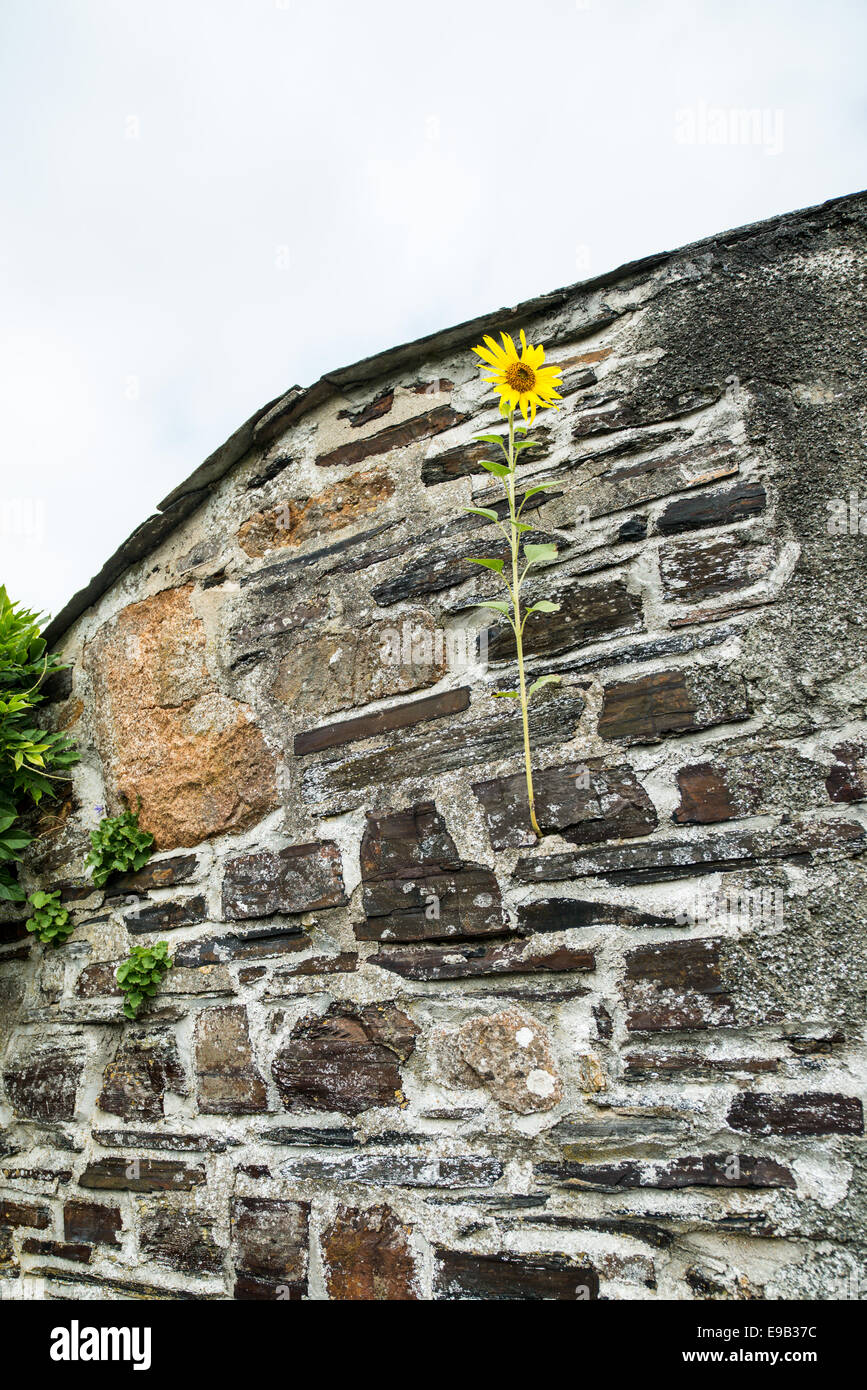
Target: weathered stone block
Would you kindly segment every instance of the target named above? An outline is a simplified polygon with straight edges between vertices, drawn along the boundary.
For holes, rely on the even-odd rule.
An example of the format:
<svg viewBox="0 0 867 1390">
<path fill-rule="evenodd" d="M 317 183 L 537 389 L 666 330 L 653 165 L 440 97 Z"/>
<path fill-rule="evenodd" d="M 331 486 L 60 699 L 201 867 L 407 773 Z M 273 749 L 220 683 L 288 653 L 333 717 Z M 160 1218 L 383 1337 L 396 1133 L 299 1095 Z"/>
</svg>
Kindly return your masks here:
<svg viewBox="0 0 867 1390">
<path fill-rule="evenodd" d="M 148 906 L 138 908 L 133 912 L 125 915 L 124 920 L 128 930 L 134 934 L 159 933 L 200 924 L 207 919 L 207 908 L 205 900 L 201 894 L 188 898 L 154 903 Z"/>
<path fill-rule="evenodd" d="M 336 747 L 445 717 L 469 708 L 469 688 L 462 687 L 366 714 L 296 734 L 294 741 L 294 754 L 299 756 Z"/>
<path fill-rule="evenodd" d="M 380 1206 L 365 1210 L 340 1206 L 333 1222 L 323 1232 L 321 1241 L 326 1288 L 331 1301 L 412 1301 L 420 1298 L 416 1265 L 408 1239 L 408 1231 L 388 1207 Z"/>
<path fill-rule="evenodd" d="M 506 1301 L 597 1300 L 599 1291 L 598 1274 L 591 1268 L 559 1255 L 482 1255 L 439 1248 L 435 1253 L 435 1298 L 443 1300 L 487 1300 Z"/>
<path fill-rule="evenodd" d="M 238 1277 L 234 1293 L 235 1299 L 301 1299 L 306 1293 L 309 1204 L 303 1202 L 237 1197 L 231 1203 L 231 1234 L 233 1258 Z"/>
<path fill-rule="evenodd" d="M 287 929 L 277 927 L 236 934 L 232 933 L 218 937 L 211 937 L 185 943 L 176 949 L 173 959 L 176 968 L 189 967 L 193 969 L 207 971 L 225 962 L 253 960 L 302 951 L 312 946 L 312 939 L 300 927 Z"/>
<path fill-rule="evenodd" d="M 307 540 L 344 529 L 364 517 L 373 514 L 394 493 L 395 483 L 387 472 L 381 470 L 354 474 L 315 495 L 304 498 L 288 498 L 266 511 L 256 512 L 241 525 L 237 537 L 239 545 L 251 557 L 258 558 L 273 550 L 300 546 Z"/>
<path fill-rule="evenodd" d="M 0 1199 L 0 1226 L 13 1227 L 28 1227 L 38 1229 L 46 1229 L 50 1223 L 50 1212 L 47 1208 L 28 1201 L 20 1201 L 12 1199 Z"/>
<path fill-rule="evenodd" d="M 718 938 L 700 938 L 654 944 L 626 952 L 624 997 L 630 1009 L 626 1027 L 631 1031 L 660 1031 L 686 1029 L 702 1029 L 721 1024 L 732 1024 L 735 1020 L 732 1001 L 722 982 L 721 959 L 722 941 Z"/>
<path fill-rule="evenodd" d="M 730 489 L 712 493 L 696 494 L 668 503 L 656 522 L 656 530 L 663 535 L 671 535 L 691 530 L 726 525 L 747 519 L 764 511 L 766 504 L 766 493 L 761 483 L 741 483 Z"/>
<path fill-rule="evenodd" d="M 358 440 L 353 440 L 317 457 L 316 462 L 319 466 L 357 465 L 367 459 L 433 436 L 463 423 L 470 418 L 468 414 L 460 414 L 447 405 L 439 405 L 431 410 L 402 422 L 391 425 L 374 434 Z"/>
<path fill-rule="evenodd" d="M 399 1063 L 407 1060 L 414 1048 L 417 1029 L 410 1019 L 392 1005 L 372 1005 L 352 1011 L 335 1004 L 323 1017 L 309 1016 L 296 1023 L 286 1044 L 279 1048 L 271 1068 L 285 1108 L 290 1111 L 308 1110 L 339 1111 L 353 1116 L 373 1106 L 397 1106 L 403 1098 Z"/>
<path fill-rule="evenodd" d="M 64 1205 L 64 1236 L 66 1241 L 115 1246 L 121 1245 L 118 1234 L 122 1229 L 122 1215 L 118 1208 L 106 1205 L 71 1200 Z"/>
<path fill-rule="evenodd" d="M 132 1157 L 100 1159 L 89 1163 L 77 1183 L 82 1188 L 105 1190 L 124 1190 L 144 1192 L 157 1191 L 185 1191 L 206 1181 L 206 1174 L 203 1167 L 169 1160 L 138 1158 Z"/>
<path fill-rule="evenodd" d="M 104 1112 L 121 1116 L 126 1119 L 158 1119 L 164 1114 L 164 1096 L 167 1089 L 182 1095 L 187 1094 L 186 1078 L 173 1033 L 168 1030 L 149 1031 L 143 1028 L 125 1036 L 114 1061 L 108 1064 L 103 1073 L 102 1089 L 97 1102 Z"/>
<path fill-rule="evenodd" d="M 652 802 L 628 764 L 606 769 L 599 759 L 584 763 L 575 762 L 533 773 L 536 816 L 543 834 L 557 833 L 576 844 L 593 844 L 612 839 L 632 838 L 650 833 L 657 826 L 657 815 Z M 525 773 L 473 784 L 473 790 L 484 809 L 492 845 L 496 849 L 535 845 L 536 837 L 529 824 Z"/>
<path fill-rule="evenodd" d="M 752 585 L 771 573 L 775 562 L 774 546 L 750 543 L 742 533 L 737 532 L 706 541 L 685 541 L 673 543 L 659 552 L 659 563 L 664 598 L 669 601 L 694 602 L 716 594 Z"/>
<path fill-rule="evenodd" d="M 748 719 L 751 712 L 743 681 L 711 668 L 681 668 L 647 675 L 607 685 L 598 727 L 601 738 L 621 740 L 628 744 L 652 743 L 668 735 L 693 732 L 720 724 Z"/>
<path fill-rule="evenodd" d="M 816 1092 L 777 1094 L 743 1092 L 734 1098 L 727 1117 L 731 1128 L 744 1132 L 769 1135 L 815 1136 L 838 1134 L 861 1136 L 864 1132 L 863 1105 L 859 1098 L 840 1094 Z"/>
<path fill-rule="evenodd" d="M 551 1110 L 562 1100 L 563 1090 L 547 1030 L 532 1016 L 512 1006 L 499 1013 L 471 1018 L 454 1031 L 441 1033 L 435 1042 L 439 1065 L 444 1080 L 453 1084 L 473 1087 L 482 1085 L 507 1109 L 523 1114 Z"/>
<path fill-rule="evenodd" d="M 77 1093 L 84 1069 L 85 1057 L 80 1043 L 72 1040 L 65 1046 L 49 1041 L 35 1043 L 27 1036 L 3 1069 L 3 1082 L 8 1100 L 15 1113 L 23 1118 L 52 1122 L 72 1119 L 75 1115 Z"/>
<path fill-rule="evenodd" d="M 593 642 L 641 631 L 643 626 L 641 597 L 628 591 L 622 580 L 616 580 L 597 585 L 547 586 L 543 595 L 561 604 L 559 611 L 553 614 L 529 614 L 524 633 L 524 652 L 529 658 L 558 653 Z M 516 660 L 515 637 L 510 627 L 501 623 L 489 631 L 487 651 L 489 659 L 495 661 Z M 535 595 L 529 594 L 526 602 L 532 602 Z"/>
<path fill-rule="evenodd" d="M 223 1254 L 214 1237 L 212 1223 L 196 1211 L 160 1205 L 146 1208 L 141 1213 L 140 1247 L 143 1254 L 160 1264 L 189 1273 L 204 1275 L 221 1273 Z"/>
<path fill-rule="evenodd" d="M 299 913 L 339 906 L 346 902 L 338 847 L 334 842 L 325 841 L 291 846 L 277 852 L 262 850 L 227 861 L 223 884 L 223 913 L 228 920 L 235 920 L 269 916 L 276 913 Z"/>
<path fill-rule="evenodd" d="M 38 1256 L 61 1259 L 76 1263 L 89 1264 L 92 1256 L 92 1247 L 86 1244 L 74 1243 L 67 1243 L 30 1237 L 24 1240 L 22 1247 L 23 1253 Z"/>
<path fill-rule="evenodd" d="M 250 1039 L 246 1007 L 239 1005 L 228 1005 L 207 1009 L 198 1016 L 195 1029 L 195 1061 L 199 1110 L 207 1114 L 242 1114 L 259 1112 L 267 1109 L 267 1093 L 265 1084 L 255 1065 Z"/>
<path fill-rule="evenodd" d="M 733 1188 L 795 1188 L 795 1177 L 786 1166 L 770 1158 L 725 1154 L 714 1154 L 683 1157 L 662 1163 L 647 1163 L 636 1160 L 596 1164 L 570 1160 L 571 1145 L 564 1150 L 566 1161 L 559 1163 L 542 1162 L 534 1166 L 539 1177 L 553 1179 L 560 1185 L 568 1188 L 603 1191 L 617 1191 L 636 1188 L 676 1189 L 692 1187 Z M 580 1153 L 583 1146 L 573 1146 Z"/>
<path fill-rule="evenodd" d="M 452 943 L 441 947 L 392 947 L 383 949 L 368 958 L 367 963 L 398 974 L 403 978 L 425 981 L 459 979 L 503 975 L 508 976 L 539 973 L 558 973 L 595 970 L 595 958 L 592 952 L 565 947 L 535 950 L 521 944 L 460 946 Z"/>
<path fill-rule="evenodd" d="M 93 683 L 96 743 L 116 803 L 123 799 L 135 807 L 141 797 L 140 825 L 155 836 L 158 849 L 192 846 L 216 834 L 247 828 L 273 809 L 277 798 L 274 759 L 245 707 L 219 693 L 205 665 L 205 629 L 191 607 L 192 585 L 164 591 L 127 607 L 101 628 L 85 650 L 85 663 Z"/>
</svg>

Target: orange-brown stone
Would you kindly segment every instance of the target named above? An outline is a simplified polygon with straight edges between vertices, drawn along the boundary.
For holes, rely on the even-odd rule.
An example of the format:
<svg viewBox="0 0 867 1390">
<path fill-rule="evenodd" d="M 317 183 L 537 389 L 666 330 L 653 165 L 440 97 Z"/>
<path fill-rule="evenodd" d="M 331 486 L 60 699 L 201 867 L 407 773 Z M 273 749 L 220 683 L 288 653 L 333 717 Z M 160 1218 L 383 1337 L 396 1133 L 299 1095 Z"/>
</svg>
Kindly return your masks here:
<svg viewBox="0 0 867 1390">
<path fill-rule="evenodd" d="M 255 513 L 244 522 L 238 532 L 238 543 L 250 557 L 259 558 L 271 550 L 298 546 L 311 537 L 321 533 L 344 529 L 359 519 L 372 513 L 394 493 L 395 483 L 386 471 L 356 473 L 327 488 L 319 494 L 303 499 L 289 499 L 266 511 Z"/>
<path fill-rule="evenodd" d="M 128 607 L 101 628 L 86 650 L 85 663 L 92 679 L 96 744 L 105 770 L 108 797 L 113 810 L 124 800 L 134 808 L 141 798 L 140 824 L 154 835 L 159 850 L 193 845 L 214 835 L 243 829 L 257 822 L 275 806 L 277 798 L 274 760 L 246 707 L 218 692 L 205 664 L 205 631 L 190 605 L 191 586 L 165 591 Z"/>
<path fill-rule="evenodd" d="M 338 1209 L 336 1220 L 323 1232 L 322 1243 L 326 1285 L 329 1298 L 333 1300 L 378 1301 L 407 1301 L 419 1299 L 415 1265 L 409 1245 L 406 1230 L 388 1207 L 380 1206 L 366 1211 L 342 1207 Z"/>
</svg>

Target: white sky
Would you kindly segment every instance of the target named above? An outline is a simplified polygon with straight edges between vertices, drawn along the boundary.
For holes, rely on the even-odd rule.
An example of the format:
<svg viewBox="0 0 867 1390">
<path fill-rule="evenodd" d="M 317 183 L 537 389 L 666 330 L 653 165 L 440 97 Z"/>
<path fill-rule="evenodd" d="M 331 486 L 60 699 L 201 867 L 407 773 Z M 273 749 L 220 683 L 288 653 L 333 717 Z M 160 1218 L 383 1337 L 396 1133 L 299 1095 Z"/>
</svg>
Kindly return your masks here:
<svg viewBox="0 0 867 1390">
<path fill-rule="evenodd" d="M 0 487 L 0 581 L 29 606 L 57 611 L 173 486 L 265 401 L 334 367 L 475 315 L 605 271 L 623 262 L 865 186 L 867 3 L 847 0 L 435 0 L 0 0 L 0 401 L 3 453 Z M 702 106 L 765 111 L 768 135 L 759 143 L 725 145 L 683 141 L 685 107 L 701 122 Z"/>
</svg>

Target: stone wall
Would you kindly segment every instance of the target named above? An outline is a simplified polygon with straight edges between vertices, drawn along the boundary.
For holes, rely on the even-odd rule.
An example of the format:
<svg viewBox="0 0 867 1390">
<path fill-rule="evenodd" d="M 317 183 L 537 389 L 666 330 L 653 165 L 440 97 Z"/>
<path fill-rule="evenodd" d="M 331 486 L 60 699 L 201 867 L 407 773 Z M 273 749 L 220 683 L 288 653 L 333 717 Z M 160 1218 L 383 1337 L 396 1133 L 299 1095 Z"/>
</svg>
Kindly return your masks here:
<svg viewBox="0 0 867 1390">
<path fill-rule="evenodd" d="M 0 922 L 0 1288 L 3 1297 L 258 1299 L 814 1298 L 855 1296 L 867 1286 L 862 1099 L 865 1073 L 864 802 L 867 797 L 867 710 L 860 446 L 865 419 L 863 306 L 867 199 L 862 195 L 716 238 L 360 363 L 267 407 L 181 485 L 50 630 L 72 669 L 53 685 L 49 722 L 74 734 L 83 752 L 69 799 L 43 820 L 27 883 L 62 887 L 78 927 L 60 951 L 35 945 L 11 909 Z M 565 368 L 563 409 L 540 416 L 526 477 L 558 484 L 531 500 L 535 536 L 561 547 L 537 588 L 563 607 L 527 623 L 531 669 L 563 676 L 533 702 L 541 843 L 528 830 L 516 707 L 490 695 L 510 683 L 511 644 L 478 603 L 494 585 L 467 557 L 494 553 L 491 527 L 461 509 L 499 499 L 472 435 L 501 424 L 468 350 L 484 330 L 524 327 Z M 158 852 L 143 871 L 93 893 L 83 874 L 89 828 L 137 798 Z M 113 973 L 132 942 L 170 941 L 175 966 L 149 1012 L 124 1021 Z"/>
</svg>

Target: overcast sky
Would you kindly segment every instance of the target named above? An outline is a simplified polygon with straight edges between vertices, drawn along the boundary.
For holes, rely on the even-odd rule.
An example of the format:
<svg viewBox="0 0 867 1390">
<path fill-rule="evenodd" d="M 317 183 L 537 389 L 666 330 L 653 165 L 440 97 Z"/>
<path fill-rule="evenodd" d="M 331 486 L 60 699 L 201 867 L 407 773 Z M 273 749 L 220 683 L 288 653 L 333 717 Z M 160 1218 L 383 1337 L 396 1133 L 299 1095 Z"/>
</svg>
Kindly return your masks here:
<svg viewBox="0 0 867 1390">
<path fill-rule="evenodd" d="M 627 260 L 862 188 L 865 178 L 867 3 L 848 0 L 435 0 L 0 0 L 0 107 L 2 111 L 0 385 L 3 460 L 0 490 L 0 581 L 31 606 L 56 612 L 172 487 L 264 402 L 335 367 L 466 318 L 605 271 Z M 719 111 L 760 110 L 762 127 L 746 141 L 720 144 Z"/>
</svg>

